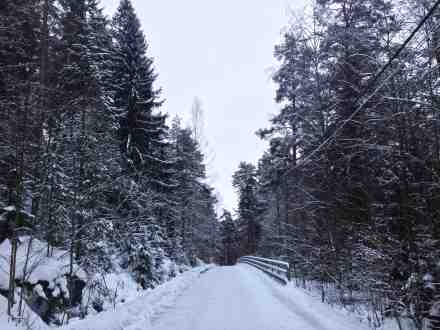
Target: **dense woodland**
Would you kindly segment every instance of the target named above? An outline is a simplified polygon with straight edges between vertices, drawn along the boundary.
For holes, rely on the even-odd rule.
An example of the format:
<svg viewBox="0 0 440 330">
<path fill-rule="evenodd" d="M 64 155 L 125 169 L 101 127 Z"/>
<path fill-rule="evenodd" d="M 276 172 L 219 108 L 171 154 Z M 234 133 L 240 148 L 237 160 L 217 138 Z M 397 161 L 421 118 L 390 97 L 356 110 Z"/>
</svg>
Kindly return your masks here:
<svg viewBox="0 0 440 330">
<path fill-rule="evenodd" d="M 196 265 L 200 260 L 232 265 L 240 255 L 257 255 L 289 261 L 297 284 L 319 288 L 322 300 L 368 311 L 368 318 L 373 326 L 381 326 L 384 317 L 412 320 L 414 328 L 422 329 L 424 318 L 439 311 L 440 255 L 440 3 L 432 0 L 315 0 L 305 12 L 291 20 L 274 52 L 279 64 L 273 76 L 280 111 L 256 134 L 270 146 L 256 165 L 242 162 L 232 179 L 239 198 L 235 216 L 226 210 L 219 218 L 215 212 L 216 196 L 206 180 L 205 159 L 195 123 L 194 128 L 184 127 L 178 118 L 171 120 L 160 110 L 164 100 L 156 83 L 157 73 L 137 16 L 129 0 L 122 0 L 111 21 L 103 13 L 98 0 L 8 0 L 0 2 L 0 243 L 9 239 L 13 257 L 24 235 L 46 242 L 49 257 L 55 247 L 69 252 L 70 269 L 65 275 L 73 281 L 75 265 L 92 272 L 110 272 L 115 265 L 128 270 L 144 290 L 162 282 L 162 263 L 167 259 L 181 265 Z M 14 300 L 16 264 L 11 257 L 9 287 L 0 289 L 0 293 L 9 297 L 11 308 Z"/>
<path fill-rule="evenodd" d="M 47 243 L 47 257 L 56 248 L 68 251 L 70 265 L 66 271 L 68 280 L 73 282 L 77 265 L 90 273 L 99 272 L 108 273 L 116 266 L 127 270 L 145 290 L 163 281 L 163 263 L 166 258 L 178 265 L 196 265 L 201 260 L 210 263 L 217 254 L 217 239 L 219 227 L 215 210 L 216 198 L 212 188 L 207 184 L 204 159 L 199 142 L 192 129 L 183 127 L 178 117 L 170 121 L 160 110 L 163 101 L 160 88 L 154 84 L 157 76 L 153 61 L 148 52 L 148 44 L 130 0 L 122 0 L 112 20 L 105 16 L 97 0 L 1 0 L 0 5 L 0 243 L 11 240 L 10 280 L 8 287 L 2 287 L 0 292 L 8 297 L 12 308 L 17 274 L 15 257 L 17 248 L 23 244 L 21 237 L 30 236 Z"/>
<path fill-rule="evenodd" d="M 319 287 L 323 299 L 355 308 L 358 303 L 367 308 L 372 325 L 380 325 L 384 316 L 412 319 L 414 328 L 421 329 L 424 317 L 439 310 L 438 287 L 440 280 L 440 127 L 439 116 L 440 10 L 438 1 L 427 0 L 316 0 L 306 13 L 293 19 L 274 51 L 279 65 L 272 78 L 277 87 L 276 99 L 281 109 L 271 120 L 269 126 L 260 130 L 257 135 L 269 142 L 269 147 L 256 166 L 243 162 L 235 175 L 235 184 L 240 195 L 239 222 L 245 233 L 241 240 L 242 249 L 248 254 L 282 258 L 289 261 L 299 285 Z"/>
</svg>

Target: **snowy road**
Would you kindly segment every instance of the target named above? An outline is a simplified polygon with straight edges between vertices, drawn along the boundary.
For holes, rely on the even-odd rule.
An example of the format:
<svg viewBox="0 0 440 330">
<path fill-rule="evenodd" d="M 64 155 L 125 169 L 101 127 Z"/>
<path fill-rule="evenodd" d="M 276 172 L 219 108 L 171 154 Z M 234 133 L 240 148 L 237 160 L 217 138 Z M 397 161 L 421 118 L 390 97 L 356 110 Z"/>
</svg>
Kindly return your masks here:
<svg viewBox="0 0 440 330">
<path fill-rule="evenodd" d="M 301 290 L 291 286 L 283 287 L 261 272 L 247 265 L 238 265 L 231 267 L 215 267 L 204 274 L 177 300 L 175 305 L 152 321 L 153 330 L 359 330 L 368 329 L 367 325 L 340 313 L 321 303 Z"/>
</svg>

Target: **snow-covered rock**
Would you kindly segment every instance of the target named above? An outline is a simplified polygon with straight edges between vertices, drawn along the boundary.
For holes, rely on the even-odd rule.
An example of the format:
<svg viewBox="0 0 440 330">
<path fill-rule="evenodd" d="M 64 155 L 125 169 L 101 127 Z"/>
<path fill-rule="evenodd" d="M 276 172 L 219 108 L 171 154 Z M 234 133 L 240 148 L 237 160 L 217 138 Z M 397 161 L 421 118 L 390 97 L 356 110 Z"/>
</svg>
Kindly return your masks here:
<svg viewBox="0 0 440 330">
<path fill-rule="evenodd" d="M 23 307 L 22 315 L 19 322 L 16 320 L 10 320 L 7 315 L 7 299 L 0 295 L 0 330 L 26 330 L 30 329 L 35 330 L 49 330 L 49 327 L 42 321 L 40 317 L 24 304 Z M 18 304 L 15 304 L 13 311 L 14 315 L 18 315 Z"/>
<path fill-rule="evenodd" d="M 17 291 L 22 290 L 26 302 L 32 310 L 40 316 L 45 322 L 49 323 L 53 322 L 58 323 L 57 315 L 66 310 L 71 305 L 79 305 L 82 299 L 82 291 L 85 286 L 87 277 L 85 272 L 75 264 L 72 266 L 74 271 L 72 277 L 69 276 L 69 254 L 62 250 L 56 249 L 51 250 L 51 255 L 47 257 L 47 245 L 40 240 L 27 236 L 25 237 L 20 237 L 17 251 L 16 274 L 15 279 L 17 286 Z M 0 246 L 0 289 L 3 294 L 8 293 L 9 281 L 9 266 L 11 254 L 11 241 L 5 240 Z"/>
</svg>

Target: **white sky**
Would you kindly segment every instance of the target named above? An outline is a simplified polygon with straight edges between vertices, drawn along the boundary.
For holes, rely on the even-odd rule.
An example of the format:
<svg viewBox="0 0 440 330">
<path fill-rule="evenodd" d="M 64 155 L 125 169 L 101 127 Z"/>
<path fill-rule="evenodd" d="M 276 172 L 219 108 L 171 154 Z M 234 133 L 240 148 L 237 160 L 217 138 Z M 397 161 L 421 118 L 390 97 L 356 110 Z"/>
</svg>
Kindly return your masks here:
<svg viewBox="0 0 440 330">
<path fill-rule="evenodd" d="M 273 49 L 280 37 L 280 31 L 288 24 L 291 8 L 303 6 L 304 0 L 188 0 L 184 1 L 174 0 L 149 1 L 145 0 L 132 0 L 150 46 L 149 55 L 154 57 L 156 70 L 159 75 L 157 87 L 162 87 L 166 102 L 162 109 L 173 117 L 177 114 L 189 123 L 191 107 L 195 97 L 201 98 L 205 120 L 205 136 L 215 157 L 209 167 L 210 182 L 221 196 L 222 206 L 232 211 L 236 206 L 236 196 L 231 183 L 231 177 L 241 160 L 256 163 L 266 147 L 266 143 L 260 140 L 254 133 L 260 128 L 267 127 L 269 118 L 278 111 L 278 107 L 274 101 L 274 86 L 270 80 L 270 75 L 276 63 L 273 57 Z M 108 14 L 112 14 L 118 5 L 119 0 L 100 0 Z"/>
</svg>

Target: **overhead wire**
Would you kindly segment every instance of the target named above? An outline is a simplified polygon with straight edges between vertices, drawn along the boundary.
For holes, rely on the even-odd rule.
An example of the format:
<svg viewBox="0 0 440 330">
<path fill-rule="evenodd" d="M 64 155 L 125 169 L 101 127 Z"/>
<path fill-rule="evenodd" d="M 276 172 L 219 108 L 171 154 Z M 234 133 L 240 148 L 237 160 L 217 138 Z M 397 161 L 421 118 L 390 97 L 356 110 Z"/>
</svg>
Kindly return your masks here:
<svg viewBox="0 0 440 330">
<path fill-rule="evenodd" d="M 336 138 L 338 133 L 346 126 L 348 122 L 352 121 L 353 119 L 365 106 L 382 88 L 388 80 L 392 78 L 399 70 L 397 70 L 390 75 L 360 104 L 356 110 L 352 112 L 348 118 L 344 120 L 342 124 L 334 130 L 335 131 L 303 159 L 299 159 L 300 163 L 296 165 L 287 172 L 294 170 L 302 166 L 307 165 L 311 158 L 315 155 L 334 139 Z M 364 91 L 368 92 L 401 54 L 415 36 L 440 5 L 440 0 L 437 0 L 435 3 L 424 17 L 412 31 L 399 48 L 381 69 L 371 79 L 367 84 Z M 354 103 L 356 104 L 361 101 L 365 93 L 361 93 L 356 99 Z"/>
</svg>

